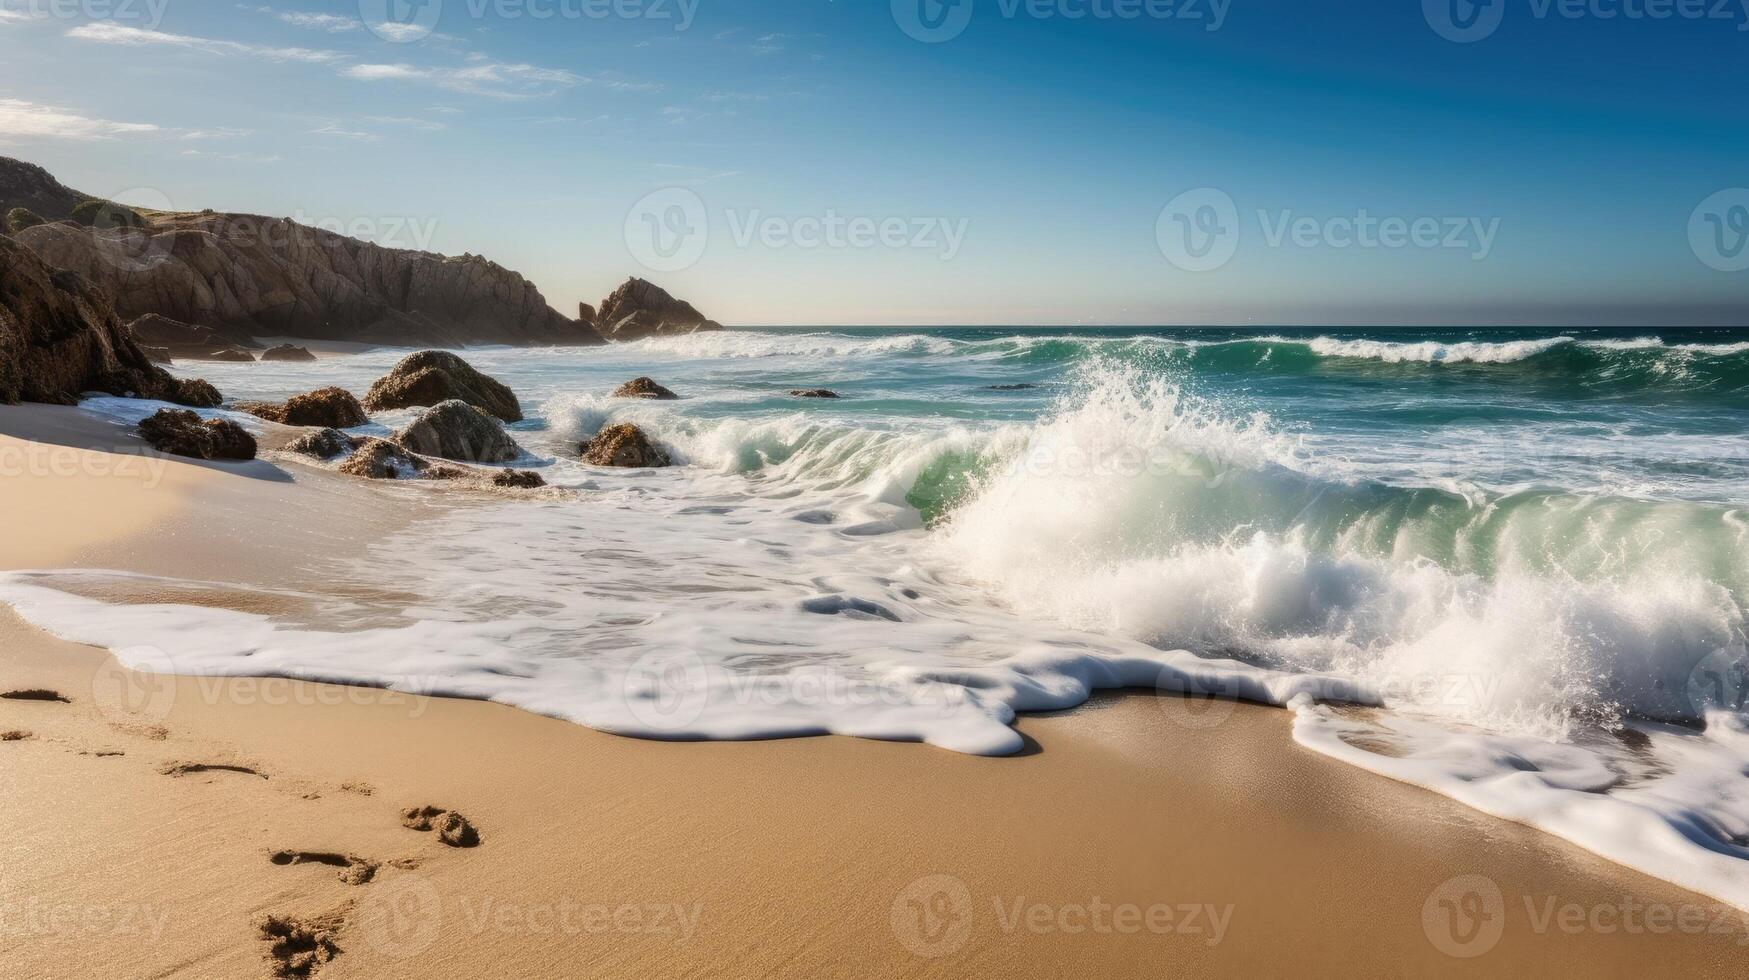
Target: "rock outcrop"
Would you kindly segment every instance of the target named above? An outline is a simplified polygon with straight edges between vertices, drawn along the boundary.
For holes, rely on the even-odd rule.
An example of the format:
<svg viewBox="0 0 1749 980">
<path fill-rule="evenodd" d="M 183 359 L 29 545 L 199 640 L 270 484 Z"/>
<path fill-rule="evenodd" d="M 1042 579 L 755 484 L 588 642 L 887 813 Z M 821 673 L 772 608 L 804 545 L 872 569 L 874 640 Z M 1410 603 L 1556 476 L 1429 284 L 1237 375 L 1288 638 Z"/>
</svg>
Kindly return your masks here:
<svg viewBox="0 0 1749 980">
<path fill-rule="evenodd" d="M 252 436 L 236 423 L 226 419 L 202 420 L 193 410 L 161 409 L 139 423 L 140 435 L 156 450 L 174 455 L 206 460 L 253 460 L 258 447 Z"/>
<path fill-rule="evenodd" d="M 46 219 L 26 208 L 16 207 L 7 212 L 3 226 L 0 231 L 11 234 L 46 223 Z"/>
<path fill-rule="evenodd" d="M 218 404 L 217 392 L 203 381 L 178 380 L 150 361 L 130 337 L 101 292 L 76 273 L 53 269 L 12 239 L 0 235 L 0 404 L 27 401 L 72 404 L 85 392 L 153 398 L 206 408 Z"/>
<path fill-rule="evenodd" d="M 155 314 L 149 314 L 135 319 L 128 326 L 128 332 L 137 343 L 167 350 L 172 359 L 251 362 L 256 358 L 241 345 L 248 338 L 241 338 L 205 327 L 197 326 Z"/>
<path fill-rule="evenodd" d="M 316 356 L 306 348 L 289 344 L 283 344 L 263 351 L 259 359 L 264 362 L 313 362 L 317 360 Z"/>
<path fill-rule="evenodd" d="M 626 422 L 603 428 L 597 436 L 582 446 L 582 460 L 595 466 L 626 468 L 658 468 L 672 465 L 671 457 L 664 449 L 652 442 L 638 426 Z"/>
<path fill-rule="evenodd" d="M 368 422 L 368 416 L 357 398 L 343 388 L 327 387 L 288 399 L 285 403 L 243 402 L 236 405 L 237 410 L 287 426 L 332 428 L 337 429 L 357 427 Z"/>
<path fill-rule="evenodd" d="M 64 186 L 42 167 L 11 159 L 0 157 L 0 212 L 10 212 L 17 209 L 27 210 L 49 222 L 70 219 L 76 207 L 92 197 Z"/>
<path fill-rule="evenodd" d="M 386 375 L 373 384 L 363 400 L 364 407 L 372 412 L 411 407 L 431 407 L 450 400 L 461 400 L 506 422 L 517 422 L 524 419 L 516 396 L 509 388 L 475 369 L 459 356 L 446 351 L 423 351 L 404 358 Z"/>
<path fill-rule="evenodd" d="M 648 377 L 639 377 L 624 384 L 611 393 L 610 397 L 619 398 L 631 398 L 651 400 L 677 400 L 679 395 Z"/>
<path fill-rule="evenodd" d="M 405 428 L 395 434 L 393 441 L 411 452 L 455 461 L 489 463 L 507 462 L 522 455 L 522 449 L 505 431 L 497 420 L 461 400 L 449 400 L 429 409 Z"/>
<path fill-rule="evenodd" d="M 652 336 L 670 336 L 723 329 L 720 324 L 705 317 L 690 304 L 677 299 L 661 288 L 641 278 L 630 278 L 602 302 L 596 321 L 601 336 L 614 341 L 630 341 Z"/>
<path fill-rule="evenodd" d="M 130 230 L 131 220 L 100 220 L 92 227 L 61 223 L 91 198 L 65 188 L 39 167 L 0 157 L 0 214 L 22 206 L 50 221 L 15 233 L 20 241 L 53 267 L 77 271 L 91 279 L 126 320 L 153 313 L 197 325 L 240 330 L 251 336 L 280 335 L 404 345 L 460 346 L 472 343 L 543 344 L 600 344 L 595 329 L 556 312 L 529 280 L 479 256 L 450 257 L 423 251 L 389 248 L 282 219 L 215 212 L 133 212 L 144 227 Z"/>
<path fill-rule="evenodd" d="M 794 397 L 820 399 L 837 399 L 841 397 L 833 390 L 823 389 L 798 389 L 790 391 L 790 395 Z"/>
</svg>

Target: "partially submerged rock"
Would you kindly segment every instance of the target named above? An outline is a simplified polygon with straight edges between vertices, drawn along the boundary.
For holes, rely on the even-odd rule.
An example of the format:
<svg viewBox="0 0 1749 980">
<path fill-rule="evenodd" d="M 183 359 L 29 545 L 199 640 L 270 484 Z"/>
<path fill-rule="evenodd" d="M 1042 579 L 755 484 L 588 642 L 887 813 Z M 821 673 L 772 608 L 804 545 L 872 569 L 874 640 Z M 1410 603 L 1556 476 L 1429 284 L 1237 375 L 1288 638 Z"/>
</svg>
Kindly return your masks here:
<svg viewBox="0 0 1749 980">
<path fill-rule="evenodd" d="M 547 485 L 543 477 L 536 472 L 524 470 L 506 469 L 493 472 L 492 481 L 494 486 L 513 489 L 537 489 Z"/>
<path fill-rule="evenodd" d="M 161 409 L 138 424 L 141 435 L 154 449 L 174 455 L 206 460 L 253 460 L 257 451 L 255 440 L 242 427 L 227 419 L 202 420 L 193 410 Z"/>
<path fill-rule="evenodd" d="M 453 399 L 463 401 L 506 422 L 520 422 L 523 418 L 516 396 L 508 387 L 478 371 L 457 355 L 446 351 L 429 350 L 413 354 L 403 359 L 385 376 L 373 384 L 363 400 L 364 407 L 371 411 L 434 406 Z"/>
<path fill-rule="evenodd" d="M 302 427 L 349 428 L 367 424 L 368 417 L 360 403 L 349 391 L 336 387 L 328 387 L 290 398 L 284 403 L 258 402 L 240 402 L 234 407 L 239 411 L 281 424 Z"/>
<path fill-rule="evenodd" d="M 288 344 L 284 344 L 262 351 L 260 360 L 264 362 L 312 362 L 317 360 L 316 356 L 305 347 Z"/>
<path fill-rule="evenodd" d="M 671 457 L 664 449 L 652 442 L 638 426 L 627 422 L 605 427 L 597 436 L 582 446 L 582 457 L 584 461 L 597 466 L 627 468 L 658 468 L 672 465 Z"/>
<path fill-rule="evenodd" d="M 670 336 L 723 329 L 721 324 L 707 318 L 690 304 L 677 299 L 660 287 L 640 278 L 630 278 L 602 303 L 596 321 L 600 333 L 609 340 L 630 341 L 652 336 Z"/>
<path fill-rule="evenodd" d="M 799 389 L 793 390 L 789 393 L 795 397 L 821 399 L 836 399 L 840 397 L 837 393 L 831 390 L 830 389 Z"/>
<path fill-rule="evenodd" d="M 283 447 L 285 451 L 325 460 L 339 456 L 351 450 L 354 444 L 353 438 L 333 428 L 326 428 L 318 431 L 304 434 Z"/>
<path fill-rule="evenodd" d="M 355 450 L 338 468 L 340 473 L 373 479 L 412 479 L 421 477 L 431 466 L 429 462 L 391 442 L 376 438 L 366 437 L 354 442 Z"/>
<path fill-rule="evenodd" d="M 194 325 L 156 314 L 149 314 L 135 319 L 128 326 L 128 331 L 136 342 L 166 349 L 172 357 L 187 360 L 199 360 L 239 362 L 252 362 L 256 358 L 240 343 L 245 339 L 208 327 Z"/>
<path fill-rule="evenodd" d="M 622 385 L 613 392 L 610 397 L 621 398 L 634 398 L 654 400 L 677 400 L 679 395 L 648 377 L 639 377 Z"/>
<path fill-rule="evenodd" d="M 443 402 L 429 409 L 405 428 L 395 434 L 393 441 L 409 451 L 450 460 L 491 463 L 506 462 L 522 455 L 522 449 L 505 431 L 498 421 L 464 401 L 457 399 Z"/>
</svg>

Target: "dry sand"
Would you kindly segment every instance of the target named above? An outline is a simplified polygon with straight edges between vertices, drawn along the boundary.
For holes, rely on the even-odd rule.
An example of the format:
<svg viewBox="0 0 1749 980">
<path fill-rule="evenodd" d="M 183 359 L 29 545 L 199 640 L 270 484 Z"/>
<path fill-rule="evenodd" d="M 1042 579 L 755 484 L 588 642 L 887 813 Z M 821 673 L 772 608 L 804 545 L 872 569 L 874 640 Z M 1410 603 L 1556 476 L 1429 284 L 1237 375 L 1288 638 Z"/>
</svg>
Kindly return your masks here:
<svg viewBox="0 0 1749 980">
<path fill-rule="evenodd" d="M 0 609 L 0 692 L 47 689 L 69 701 L 1 700 L 0 776 L 0 977 L 272 977 L 275 967 L 259 925 L 270 914 L 289 924 L 295 950 L 323 949 L 320 977 L 1148 977 L 1223 974 L 1739 976 L 1749 958 L 1749 928 L 1710 900 L 1604 862 L 1560 841 L 1320 757 L 1291 743 L 1286 712 L 1127 693 L 1020 723 L 1033 748 L 1019 758 L 983 760 L 916 745 L 829 738 L 757 743 L 657 743 L 618 738 L 500 706 L 285 681 L 140 679 L 99 651 L 48 638 Z M 128 456 L 66 447 L 62 469 L 15 467 L 0 475 L 0 567 L 103 567 L 253 583 L 289 574 L 447 506 L 422 488 L 362 487 L 315 472 L 132 459 L 141 472 L 117 472 Z M 129 448 L 125 434 L 97 429 L 71 410 L 0 408 L 0 431 L 77 447 Z M 401 825 L 402 809 L 427 805 L 461 812 L 479 830 L 479 846 L 459 849 Z M 0 435 L 0 458 L 48 450 Z"/>
</svg>

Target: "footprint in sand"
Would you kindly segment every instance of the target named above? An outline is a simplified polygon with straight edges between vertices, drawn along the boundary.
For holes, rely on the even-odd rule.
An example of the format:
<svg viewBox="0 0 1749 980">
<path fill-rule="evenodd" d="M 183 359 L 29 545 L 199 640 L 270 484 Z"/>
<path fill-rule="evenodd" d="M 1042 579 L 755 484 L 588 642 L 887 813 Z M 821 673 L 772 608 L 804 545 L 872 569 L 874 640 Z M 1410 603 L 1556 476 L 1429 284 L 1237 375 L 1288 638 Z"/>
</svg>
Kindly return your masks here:
<svg viewBox="0 0 1749 980">
<path fill-rule="evenodd" d="M 69 699 L 54 691 L 43 689 L 24 689 L 0 693 L 0 699 L 18 701 L 24 701 L 65 703 L 72 703 Z"/>
<path fill-rule="evenodd" d="M 33 733 L 23 730 L 9 730 L 7 731 L 0 731 L 0 742 L 24 741 L 33 738 Z"/>
<path fill-rule="evenodd" d="M 216 764 L 185 762 L 172 762 L 164 765 L 159 770 L 161 774 L 174 777 L 208 773 L 235 773 L 254 776 L 265 780 L 269 778 L 267 775 L 247 766 L 228 764 Z"/>
<path fill-rule="evenodd" d="M 480 838 L 474 827 L 459 813 L 428 805 L 404 810 L 402 814 L 402 825 L 409 829 L 420 831 L 436 831 L 440 840 L 449 846 L 469 849 L 480 844 Z"/>
<path fill-rule="evenodd" d="M 112 722 L 109 727 L 118 732 L 146 739 L 152 741 L 166 741 L 169 737 L 170 733 L 168 729 L 160 725 Z"/>
<path fill-rule="evenodd" d="M 334 852 L 322 852 L 287 850 L 272 852 L 269 859 L 273 864 L 284 866 L 310 863 L 321 864 L 338 868 L 338 877 L 341 882 L 350 885 L 362 885 L 371 881 L 381 866 L 379 862 L 353 855 Z"/>
<path fill-rule="evenodd" d="M 322 916 L 304 919 L 289 916 L 265 915 L 255 922 L 261 939 L 271 944 L 267 954 L 277 978 L 306 978 L 314 976 L 318 970 L 343 952 L 335 940 L 344 923 L 348 906 Z"/>
</svg>

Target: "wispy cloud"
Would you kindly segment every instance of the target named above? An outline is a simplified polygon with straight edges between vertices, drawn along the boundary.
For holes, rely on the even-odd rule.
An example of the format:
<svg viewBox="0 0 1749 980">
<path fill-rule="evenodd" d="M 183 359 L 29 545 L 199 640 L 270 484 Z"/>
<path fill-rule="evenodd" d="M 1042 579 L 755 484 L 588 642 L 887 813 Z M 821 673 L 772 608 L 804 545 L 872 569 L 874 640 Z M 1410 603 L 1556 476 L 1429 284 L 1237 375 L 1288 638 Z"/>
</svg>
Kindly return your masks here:
<svg viewBox="0 0 1749 980">
<path fill-rule="evenodd" d="M 80 140 L 99 140 L 160 132 L 162 127 L 152 124 L 120 122 L 88 117 L 67 109 L 43 105 L 23 100 L 6 98 L 0 100 L 0 134 Z"/>
<path fill-rule="evenodd" d="M 245 138 L 254 134 L 253 130 L 237 128 L 216 127 L 216 128 L 189 130 L 181 133 L 180 138 L 184 140 L 215 140 Z"/>
<path fill-rule="evenodd" d="M 253 8 L 258 12 L 275 18 L 290 25 L 305 29 L 337 34 L 355 31 L 364 28 L 363 22 L 356 18 L 327 13 L 316 13 L 301 11 L 281 11 L 269 6 L 264 5 Z"/>
<path fill-rule="evenodd" d="M 461 93 L 506 99 L 532 98 L 552 95 L 564 90 L 584 85 L 599 85 L 617 91 L 658 91 L 662 87 L 653 83 L 633 82 L 604 75 L 591 77 L 560 69 L 552 69 L 526 64 L 480 63 L 458 68 L 431 68 L 398 63 L 353 65 L 343 69 L 342 74 L 362 82 L 397 81 L 427 84 Z"/>
<path fill-rule="evenodd" d="M 208 151 L 192 149 L 182 151 L 181 156 L 188 158 L 221 160 L 219 161 L 261 164 L 278 162 L 283 158 L 278 155 L 272 155 L 249 153 L 213 153 Z"/>
<path fill-rule="evenodd" d="M 439 131 L 448 129 L 448 125 L 442 122 L 412 117 L 378 116 L 366 116 L 365 121 L 382 125 L 398 126 L 425 131 Z"/>
<path fill-rule="evenodd" d="M 368 132 L 344 129 L 340 125 L 330 123 L 311 131 L 311 135 L 321 135 L 330 136 L 362 142 L 376 142 L 382 139 L 380 135 Z"/>
<path fill-rule="evenodd" d="M 297 47 L 278 47 L 204 38 L 125 26 L 107 22 L 93 22 L 70 29 L 66 36 L 89 42 L 132 47 L 163 46 L 223 55 L 245 55 L 280 61 L 296 61 L 312 63 L 331 63 L 345 60 L 348 56 L 339 52 L 315 50 Z"/>
<path fill-rule="evenodd" d="M 772 33 L 761 36 L 751 45 L 751 49 L 755 54 L 766 55 L 784 51 L 787 45 L 783 42 L 788 40 L 790 35 L 779 33 Z"/>
</svg>

